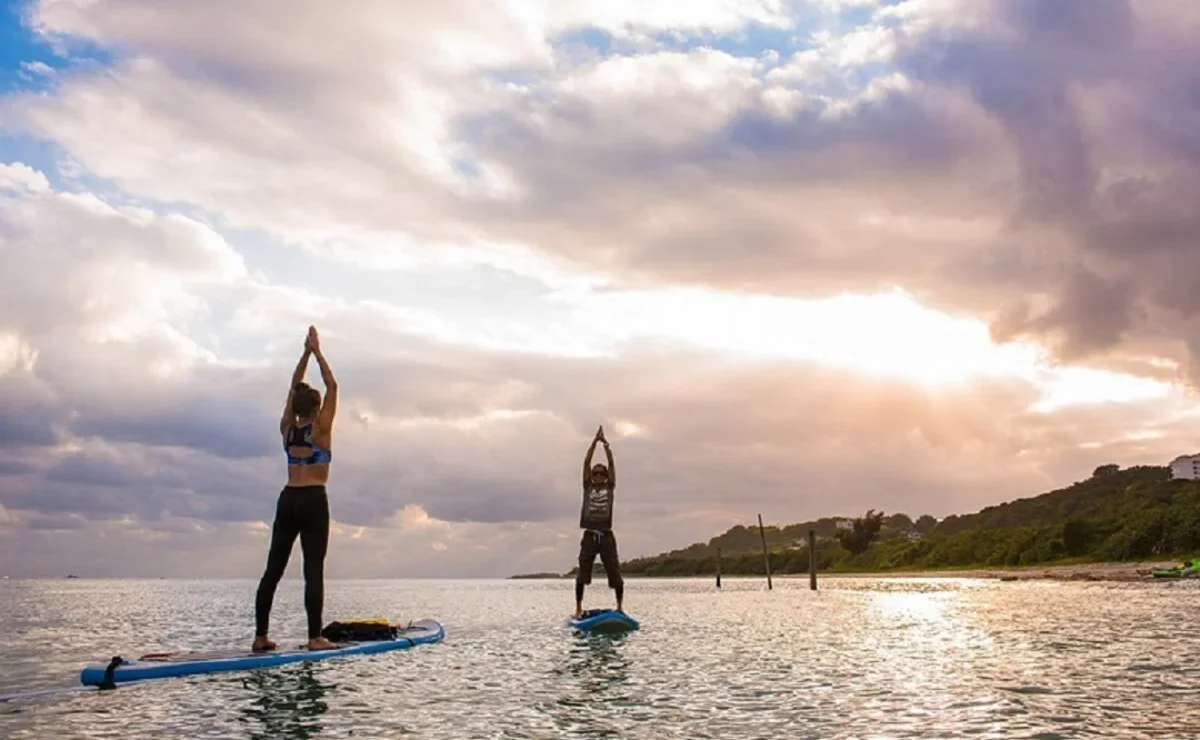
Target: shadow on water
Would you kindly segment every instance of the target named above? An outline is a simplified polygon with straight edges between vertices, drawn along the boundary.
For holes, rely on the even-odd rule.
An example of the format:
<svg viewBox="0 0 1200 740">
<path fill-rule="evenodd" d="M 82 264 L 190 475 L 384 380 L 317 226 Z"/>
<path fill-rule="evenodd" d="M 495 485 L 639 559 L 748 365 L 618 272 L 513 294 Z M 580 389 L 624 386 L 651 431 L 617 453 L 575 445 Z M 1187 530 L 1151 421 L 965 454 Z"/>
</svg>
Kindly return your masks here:
<svg viewBox="0 0 1200 740">
<path fill-rule="evenodd" d="M 558 684 L 563 688 L 563 694 L 548 708 L 558 728 L 572 737 L 605 738 L 619 737 L 620 733 L 611 721 L 614 709 L 630 703 L 631 697 L 628 688 L 630 662 L 623 654 L 623 647 L 628 635 L 605 636 L 576 634 L 561 665 L 552 670 Z"/>
<path fill-rule="evenodd" d="M 304 740 L 317 736 L 323 729 L 321 718 L 329 709 L 325 699 L 327 692 L 334 687 L 321 682 L 314 673 L 314 665 L 302 662 L 292 671 L 265 670 L 252 672 L 243 679 L 243 685 L 253 696 L 241 710 L 241 721 L 252 726 L 249 736 L 258 740 L 281 738 Z"/>
</svg>

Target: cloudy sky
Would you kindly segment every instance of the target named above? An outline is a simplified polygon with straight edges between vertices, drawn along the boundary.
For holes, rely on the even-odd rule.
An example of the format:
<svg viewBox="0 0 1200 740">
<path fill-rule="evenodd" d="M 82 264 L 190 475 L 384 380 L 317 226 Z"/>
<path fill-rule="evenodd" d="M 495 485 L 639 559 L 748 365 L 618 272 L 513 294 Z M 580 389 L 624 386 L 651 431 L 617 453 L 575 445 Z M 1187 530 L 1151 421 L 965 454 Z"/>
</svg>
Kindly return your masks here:
<svg viewBox="0 0 1200 740">
<path fill-rule="evenodd" d="M 286 474 L 276 424 L 308 324 L 317 325 L 342 389 L 330 494 L 335 523 L 328 566 L 330 576 L 487 576 L 570 567 L 577 551 L 580 459 L 598 423 L 606 425 L 619 465 L 617 532 L 623 557 L 656 553 L 755 519 L 778 523 L 878 509 L 944 516 L 1070 484 L 1103 463 L 1158 464 L 1200 448 L 1200 405 L 1192 395 L 1200 333 L 1200 4 L 1191 0 L 365 0 L 347 5 L 319 0 L 23 0 L 0 19 L 0 565 L 7 575 L 259 576 L 271 514 Z"/>
</svg>

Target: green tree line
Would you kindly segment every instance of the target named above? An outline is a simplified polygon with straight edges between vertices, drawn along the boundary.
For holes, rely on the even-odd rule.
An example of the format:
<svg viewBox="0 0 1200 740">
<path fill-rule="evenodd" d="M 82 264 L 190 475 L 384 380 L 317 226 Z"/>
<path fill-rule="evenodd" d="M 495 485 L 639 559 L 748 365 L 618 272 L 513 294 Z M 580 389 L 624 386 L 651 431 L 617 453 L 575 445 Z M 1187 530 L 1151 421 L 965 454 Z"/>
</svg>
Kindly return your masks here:
<svg viewBox="0 0 1200 740">
<path fill-rule="evenodd" d="M 1116 464 L 1098 467 L 1092 477 L 1059 490 L 982 509 L 976 513 L 937 520 L 927 514 L 914 519 L 902 513 L 887 515 L 873 510 L 856 519 L 832 517 L 780 527 L 764 527 L 772 573 L 791 574 L 809 571 L 807 536 L 810 529 L 816 531 L 816 567 L 822 571 L 856 572 L 913 569 L 1030 566 L 1065 561 L 1115 561 L 1183 557 L 1200 553 L 1200 482 L 1171 480 L 1168 467 L 1140 466 L 1121 470 Z M 705 543 L 622 563 L 623 572 L 630 575 L 661 576 L 711 575 L 717 573 L 717 552 L 720 548 L 722 573 L 730 575 L 756 575 L 764 573 L 761 540 L 757 525 L 738 525 Z"/>
</svg>

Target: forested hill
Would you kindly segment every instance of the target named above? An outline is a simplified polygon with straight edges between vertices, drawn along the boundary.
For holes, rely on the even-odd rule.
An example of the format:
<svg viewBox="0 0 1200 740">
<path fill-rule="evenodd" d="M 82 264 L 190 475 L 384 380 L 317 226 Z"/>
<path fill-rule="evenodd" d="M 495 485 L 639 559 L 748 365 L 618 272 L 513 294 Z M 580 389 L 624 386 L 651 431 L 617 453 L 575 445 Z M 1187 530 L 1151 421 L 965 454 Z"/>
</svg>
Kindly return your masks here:
<svg viewBox="0 0 1200 740">
<path fill-rule="evenodd" d="M 1140 466 L 1121 470 L 1116 464 L 1098 467 L 1091 478 L 1055 491 L 986 508 L 971 515 L 951 516 L 939 521 L 929 516 L 887 515 L 872 511 L 856 519 L 830 518 L 765 529 L 773 573 L 805 572 L 808 566 L 807 533 L 812 528 L 817 536 L 817 563 L 819 569 L 850 571 L 920 568 L 1036 565 L 1069 559 L 1115 561 L 1200 554 L 1200 482 L 1171 480 L 1168 467 Z M 695 575 L 716 573 L 717 548 L 721 550 L 723 573 L 763 573 L 761 538 L 756 524 L 735 527 L 705 543 L 625 563 L 622 570 L 631 575 Z"/>
</svg>

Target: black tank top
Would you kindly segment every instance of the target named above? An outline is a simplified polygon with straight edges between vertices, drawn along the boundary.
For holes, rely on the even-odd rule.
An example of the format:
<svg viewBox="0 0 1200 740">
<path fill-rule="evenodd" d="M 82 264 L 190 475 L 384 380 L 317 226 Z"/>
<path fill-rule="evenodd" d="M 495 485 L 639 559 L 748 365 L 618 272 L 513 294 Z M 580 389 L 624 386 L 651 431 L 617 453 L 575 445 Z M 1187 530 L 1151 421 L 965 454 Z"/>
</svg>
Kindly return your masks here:
<svg viewBox="0 0 1200 740">
<path fill-rule="evenodd" d="M 584 490 L 580 522 L 580 527 L 585 530 L 610 531 L 612 526 L 614 497 L 614 488 L 610 485 L 599 488 L 590 483 L 585 486 Z"/>
</svg>

